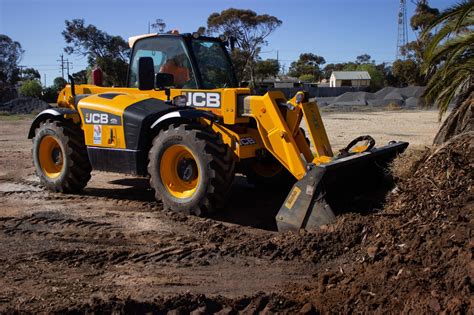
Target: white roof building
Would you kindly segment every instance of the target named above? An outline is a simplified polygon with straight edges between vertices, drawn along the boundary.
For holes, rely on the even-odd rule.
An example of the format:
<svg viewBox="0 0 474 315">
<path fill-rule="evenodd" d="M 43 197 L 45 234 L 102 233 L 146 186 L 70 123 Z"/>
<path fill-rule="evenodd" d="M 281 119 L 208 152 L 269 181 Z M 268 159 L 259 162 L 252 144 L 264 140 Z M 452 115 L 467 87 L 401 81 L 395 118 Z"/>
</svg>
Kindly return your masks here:
<svg viewBox="0 0 474 315">
<path fill-rule="evenodd" d="M 330 78 L 330 82 L 329 86 L 332 87 L 350 86 L 359 87 L 366 87 L 370 85 L 370 81 L 371 79 L 370 74 L 366 71 L 333 71 Z"/>
</svg>

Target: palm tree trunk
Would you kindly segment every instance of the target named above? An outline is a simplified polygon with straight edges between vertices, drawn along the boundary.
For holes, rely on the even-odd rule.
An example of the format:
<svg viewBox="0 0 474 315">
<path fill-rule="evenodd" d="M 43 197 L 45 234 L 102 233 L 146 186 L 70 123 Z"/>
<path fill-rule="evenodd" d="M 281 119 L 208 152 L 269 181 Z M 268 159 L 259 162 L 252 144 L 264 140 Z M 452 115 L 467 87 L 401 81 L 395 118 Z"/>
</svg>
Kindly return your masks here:
<svg viewBox="0 0 474 315">
<path fill-rule="evenodd" d="M 474 89 L 472 86 L 468 91 L 459 97 L 457 105 L 455 107 L 443 123 L 435 137 L 433 143 L 435 145 L 440 145 L 457 135 L 465 132 L 474 131 Z"/>
</svg>

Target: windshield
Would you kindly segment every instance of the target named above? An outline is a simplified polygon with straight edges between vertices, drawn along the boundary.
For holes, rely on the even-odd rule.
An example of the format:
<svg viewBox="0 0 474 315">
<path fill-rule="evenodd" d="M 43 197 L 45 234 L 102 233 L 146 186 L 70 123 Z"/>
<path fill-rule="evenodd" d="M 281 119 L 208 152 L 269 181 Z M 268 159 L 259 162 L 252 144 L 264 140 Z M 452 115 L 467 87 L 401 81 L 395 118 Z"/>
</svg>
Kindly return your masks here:
<svg viewBox="0 0 474 315">
<path fill-rule="evenodd" d="M 225 53 L 223 46 L 219 42 L 195 39 L 192 42 L 192 47 L 202 78 L 203 88 L 208 89 L 218 88 L 235 87 L 236 83 L 234 78 L 231 65 Z"/>
<path fill-rule="evenodd" d="M 138 62 L 141 57 L 151 57 L 153 61 L 155 73 L 167 73 L 173 75 L 173 85 L 177 88 L 197 88 L 196 82 L 189 58 L 185 48 L 185 45 L 182 39 L 175 37 L 166 37 L 156 37 L 146 38 L 138 41 L 135 45 L 131 61 L 131 65 L 129 83 L 129 87 L 135 88 L 138 87 Z"/>
</svg>

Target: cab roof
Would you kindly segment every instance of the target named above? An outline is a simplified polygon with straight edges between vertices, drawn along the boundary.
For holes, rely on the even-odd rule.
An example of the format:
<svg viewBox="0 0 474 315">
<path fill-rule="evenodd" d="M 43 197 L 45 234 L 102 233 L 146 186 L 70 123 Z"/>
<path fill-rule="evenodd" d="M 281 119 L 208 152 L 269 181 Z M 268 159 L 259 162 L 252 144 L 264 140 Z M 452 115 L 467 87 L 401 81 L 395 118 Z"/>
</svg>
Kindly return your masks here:
<svg viewBox="0 0 474 315">
<path fill-rule="evenodd" d="M 151 34 L 147 34 L 139 35 L 131 37 L 129 37 L 128 42 L 130 48 L 132 48 L 135 42 L 140 39 L 144 38 L 151 37 L 158 35 L 157 33 L 153 33 Z"/>
<path fill-rule="evenodd" d="M 129 37 L 128 41 L 130 49 L 131 48 L 132 48 L 135 42 L 140 39 L 144 38 L 157 36 L 163 34 L 157 33 L 148 33 L 150 34 L 136 35 L 138 36 Z M 174 30 L 176 29 L 172 30 L 168 33 L 165 34 L 167 35 L 181 35 L 178 30 Z"/>
</svg>

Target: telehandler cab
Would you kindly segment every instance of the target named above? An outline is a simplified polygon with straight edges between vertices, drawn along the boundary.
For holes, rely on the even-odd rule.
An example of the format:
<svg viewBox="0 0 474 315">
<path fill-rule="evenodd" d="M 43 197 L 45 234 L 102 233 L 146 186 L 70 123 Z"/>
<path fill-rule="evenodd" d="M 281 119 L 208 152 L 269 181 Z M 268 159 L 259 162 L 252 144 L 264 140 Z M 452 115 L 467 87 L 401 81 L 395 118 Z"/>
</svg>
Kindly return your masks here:
<svg viewBox="0 0 474 315">
<path fill-rule="evenodd" d="M 93 85 L 75 85 L 73 81 L 59 93 L 58 106 L 41 112 L 32 123 L 28 137 L 33 140 L 33 160 L 40 182 L 49 190 L 68 193 L 77 192 L 86 186 L 94 170 L 149 176 L 157 199 L 168 209 L 199 215 L 209 214 L 223 206 L 230 189 L 236 170 L 245 174 L 251 183 L 258 185 L 291 184 L 296 181 L 275 218 L 280 231 L 315 228 L 332 222 L 341 208 L 354 207 L 358 198 L 386 181 L 386 165 L 409 145 L 405 142 L 393 142 L 375 149 L 373 139 L 369 136 L 358 137 L 337 155 L 333 153 L 316 103 L 308 101 L 308 95 L 301 91 L 288 101 L 280 91 L 271 91 L 262 96 L 252 95 L 250 89 L 239 87 L 227 49 L 229 42 L 224 38 L 205 37 L 195 34 L 149 34 L 130 38 L 129 43 L 132 50 L 127 87 L 105 87 Z M 307 126 L 309 141 L 300 125 L 303 117 Z"/>
</svg>

